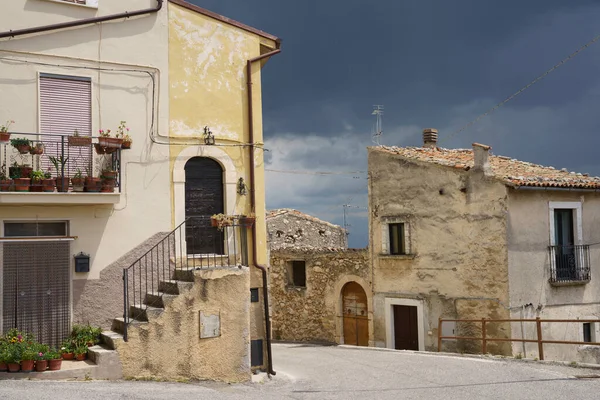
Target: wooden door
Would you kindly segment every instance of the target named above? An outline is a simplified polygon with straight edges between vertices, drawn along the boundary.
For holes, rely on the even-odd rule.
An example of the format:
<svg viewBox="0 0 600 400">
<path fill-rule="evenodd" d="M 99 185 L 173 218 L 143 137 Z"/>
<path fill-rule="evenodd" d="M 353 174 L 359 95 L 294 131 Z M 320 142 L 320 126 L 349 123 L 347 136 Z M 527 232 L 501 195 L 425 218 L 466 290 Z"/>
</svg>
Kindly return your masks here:
<svg viewBox="0 0 600 400">
<path fill-rule="evenodd" d="M 361 286 L 355 282 L 350 282 L 344 286 L 342 290 L 343 320 L 344 343 L 349 345 L 368 346 L 368 312 L 367 297 L 365 292 Z"/>
<path fill-rule="evenodd" d="M 223 232 L 211 226 L 210 217 L 214 214 L 224 213 L 224 207 L 223 170 L 219 163 L 213 159 L 202 157 L 193 157 L 185 165 L 186 186 L 185 191 L 186 195 L 185 202 L 186 218 L 191 218 L 186 225 L 186 241 L 188 254 L 224 254 L 224 237 Z"/>
<path fill-rule="evenodd" d="M 393 308 L 394 335 L 395 343 L 395 349 L 402 350 L 419 350 L 418 345 L 417 311 L 417 306 L 410 306 L 394 305 Z"/>
</svg>

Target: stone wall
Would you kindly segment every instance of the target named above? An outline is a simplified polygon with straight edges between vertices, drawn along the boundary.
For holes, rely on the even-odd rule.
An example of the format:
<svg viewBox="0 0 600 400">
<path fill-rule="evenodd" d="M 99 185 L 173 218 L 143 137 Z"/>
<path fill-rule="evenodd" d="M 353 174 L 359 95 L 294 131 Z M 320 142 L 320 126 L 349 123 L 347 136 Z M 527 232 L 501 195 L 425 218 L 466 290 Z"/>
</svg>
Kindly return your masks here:
<svg viewBox="0 0 600 400">
<path fill-rule="evenodd" d="M 362 249 L 341 249 L 337 250 L 319 249 L 289 249 L 271 251 L 270 285 L 273 340 L 340 343 L 342 335 L 341 300 L 341 290 L 346 282 L 355 281 L 362 285 L 369 299 L 371 291 L 370 284 L 371 275 L 367 251 Z M 286 265 L 293 260 L 303 260 L 306 264 L 306 287 L 294 287 L 290 285 L 290 279 Z M 369 316 L 371 316 L 371 311 L 369 306 Z"/>
<path fill-rule="evenodd" d="M 308 215 L 292 209 L 271 210 L 267 215 L 267 228 L 269 244 L 270 249 L 292 248 L 292 249 L 315 248 L 347 248 L 345 230 L 341 227 Z"/>
<path fill-rule="evenodd" d="M 166 305 L 165 311 L 159 316 L 151 319 L 149 324 L 131 325 L 128 330 L 128 342 L 120 342 L 117 349 L 122 360 L 124 377 L 129 378 L 216 380 L 230 382 L 248 381 L 251 377 L 250 356 L 250 322 L 249 273 L 248 268 L 234 268 L 195 271 L 195 281 L 191 289 L 179 295 Z M 220 330 L 215 338 L 200 338 L 200 312 L 205 316 L 220 316 Z"/>
</svg>

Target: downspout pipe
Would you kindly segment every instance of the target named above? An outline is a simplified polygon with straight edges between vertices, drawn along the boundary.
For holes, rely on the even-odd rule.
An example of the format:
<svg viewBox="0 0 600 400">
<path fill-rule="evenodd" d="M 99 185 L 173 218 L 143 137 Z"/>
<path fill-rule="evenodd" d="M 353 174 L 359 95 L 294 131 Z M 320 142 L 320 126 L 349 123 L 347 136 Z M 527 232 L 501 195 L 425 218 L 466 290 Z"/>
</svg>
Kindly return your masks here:
<svg viewBox="0 0 600 400">
<path fill-rule="evenodd" d="M 253 117 L 252 64 L 259 61 L 277 54 L 281 52 L 279 48 L 280 43 L 277 41 L 277 49 L 248 60 L 247 63 L 247 92 L 249 144 L 250 174 L 251 210 L 255 212 L 256 201 L 255 180 L 255 170 L 254 149 L 255 151 Z M 252 231 L 253 253 L 253 262 L 254 266 L 261 270 L 262 275 L 265 325 L 265 331 L 267 347 L 267 370 L 269 375 L 277 375 L 273 368 L 272 354 L 271 345 L 271 332 L 269 308 L 268 285 L 268 280 L 267 267 L 258 263 L 257 257 L 258 247 L 256 224 L 252 224 Z"/>
<path fill-rule="evenodd" d="M 80 26 L 105 22 L 114 20 L 134 17 L 142 15 L 156 13 L 162 9 L 164 0 L 157 0 L 157 5 L 154 7 L 131 12 L 125 12 L 98 17 L 83 19 L 67 22 L 29 28 L 16 30 L 11 30 L 4 32 L 0 32 L 0 39 L 4 38 L 21 36 L 38 33 L 63 29 Z"/>
</svg>

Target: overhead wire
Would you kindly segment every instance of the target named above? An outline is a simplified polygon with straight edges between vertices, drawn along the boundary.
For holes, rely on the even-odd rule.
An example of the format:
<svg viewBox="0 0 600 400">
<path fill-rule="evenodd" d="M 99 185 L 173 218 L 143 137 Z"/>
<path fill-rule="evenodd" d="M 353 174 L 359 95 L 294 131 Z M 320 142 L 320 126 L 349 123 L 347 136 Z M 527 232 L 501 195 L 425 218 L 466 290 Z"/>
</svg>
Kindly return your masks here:
<svg viewBox="0 0 600 400">
<path fill-rule="evenodd" d="M 492 113 L 522 93 L 554 71 L 576 56 L 584 50 L 599 40 L 600 40 L 600 34 L 582 46 L 556 64 L 534 79 L 526 85 L 497 104 L 476 118 L 452 133 L 442 138 L 438 143 L 442 143 L 449 140 L 465 130 L 479 121 L 483 118 Z"/>
</svg>

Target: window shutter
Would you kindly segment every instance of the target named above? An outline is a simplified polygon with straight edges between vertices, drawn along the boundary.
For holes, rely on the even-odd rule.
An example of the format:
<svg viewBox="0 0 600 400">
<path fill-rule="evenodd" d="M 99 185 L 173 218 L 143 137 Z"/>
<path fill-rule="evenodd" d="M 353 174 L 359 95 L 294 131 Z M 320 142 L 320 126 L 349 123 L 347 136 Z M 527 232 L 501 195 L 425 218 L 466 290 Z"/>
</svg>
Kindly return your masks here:
<svg viewBox="0 0 600 400">
<path fill-rule="evenodd" d="M 87 78 L 67 77 L 43 74 L 40 77 L 40 125 L 42 134 L 61 135 L 68 136 L 73 134 L 76 129 L 81 136 L 91 136 L 92 123 L 91 118 L 91 79 Z M 71 177 L 79 170 L 83 172 L 87 169 L 91 169 L 92 156 L 91 147 L 68 147 L 65 137 L 65 157 L 70 157 L 65 167 L 65 174 Z M 54 176 L 56 173 L 54 167 L 48 156 L 60 156 L 62 149 L 60 136 L 51 136 L 43 139 L 46 148 L 45 155 L 42 159 L 42 166 L 44 170 L 51 168 Z"/>
</svg>

